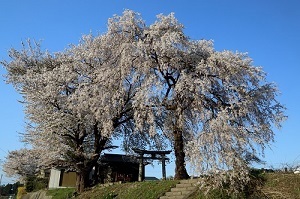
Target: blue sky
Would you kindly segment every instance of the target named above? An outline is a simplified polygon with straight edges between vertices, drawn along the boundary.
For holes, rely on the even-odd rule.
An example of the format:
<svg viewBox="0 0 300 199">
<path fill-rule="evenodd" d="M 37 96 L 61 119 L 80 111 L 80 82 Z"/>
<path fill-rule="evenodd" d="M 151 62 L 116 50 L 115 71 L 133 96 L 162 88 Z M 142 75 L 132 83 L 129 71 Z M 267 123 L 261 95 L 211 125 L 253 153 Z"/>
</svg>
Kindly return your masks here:
<svg viewBox="0 0 300 199">
<path fill-rule="evenodd" d="M 177 19 L 185 25 L 185 33 L 192 39 L 214 39 L 216 50 L 228 49 L 233 51 L 248 52 L 256 66 L 262 66 L 267 75 L 268 81 L 275 82 L 278 86 L 281 94 L 278 98 L 287 108 L 288 119 L 281 130 L 275 130 L 276 135 L 275 140 L 270 149 L 266 149 L 265 161 L 267 162 L 265 166 L 281 167 L 285 164 L 300 164 L 300 134 L 300 108 L 299 103 L 300 69 L 299 65 L 300 51 L 300 2 L 296 0 L 281 1 L 277 0 L 253 0 L 249 1 L 231 0 L 224 1 L 210 0 L 205 1 L 199 0 L 153 0 L 149 1 L 135 0 L 88 0 L 84 1 L 76 0 L 53 0 L 49 1 L 27 0 L 0 0 L 0 60 L 8 59 L 8 50 L 13 47 L 17 49 L 21 47 L 21 42 L 29 38 L 42 42 L 42 47 L 52 52 L 61 51 L 67 48 L 69 44 L 76 44 L 82 35 L 90 33 L 96 34 L 106 32 L 107 19 L 115 14 L 120 15 L 124 9 L 131 9 L 141 13 L 147 24 L 153 23 L 157 14 L 174 12 Z M 17 94 L 11 85 L 5 84 L 3 76 L 6 71 L 0 67 L 0 104 L 1 108 L 0 121 L 0 160 L 4 160 L 8 151 L 18 149 L 24 145 L 19 142 L 19 133 L 24 132 L 24 115 L 22 105 L 16 100 L 21 100 L 21 96 Z M 145 174 L 161 177 L 161 167 L 155 164 L 154 168 L 148 167 Z M 174 163 L 170 162 L 167 169 L 167 175 L 174 175 Z M 12 181 L 4 176 L 2 182 L 4 184 Z"/>
</svg>

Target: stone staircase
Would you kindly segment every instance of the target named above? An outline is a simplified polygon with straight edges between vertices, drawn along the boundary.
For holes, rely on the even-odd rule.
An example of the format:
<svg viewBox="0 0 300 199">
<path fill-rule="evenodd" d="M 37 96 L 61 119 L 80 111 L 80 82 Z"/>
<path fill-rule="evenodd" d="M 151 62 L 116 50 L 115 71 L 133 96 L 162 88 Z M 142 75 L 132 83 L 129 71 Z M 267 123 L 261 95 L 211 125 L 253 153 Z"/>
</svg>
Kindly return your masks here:
<svg viewBox="0 0 300 199">
<path fill-rule="evenodd" d="M 171 188 L 171 191 L 170 191 L 166 193 L 165 192 L 165 196 L 161 196 L 160 199 L 185 199 L 187 198 L 193 193 L 197 190 L 197 186 L 198 179 L 190 179 L 188 180 L 181 180 L 178 184 L 177 183 L 175 188 Z"/>
</svg>

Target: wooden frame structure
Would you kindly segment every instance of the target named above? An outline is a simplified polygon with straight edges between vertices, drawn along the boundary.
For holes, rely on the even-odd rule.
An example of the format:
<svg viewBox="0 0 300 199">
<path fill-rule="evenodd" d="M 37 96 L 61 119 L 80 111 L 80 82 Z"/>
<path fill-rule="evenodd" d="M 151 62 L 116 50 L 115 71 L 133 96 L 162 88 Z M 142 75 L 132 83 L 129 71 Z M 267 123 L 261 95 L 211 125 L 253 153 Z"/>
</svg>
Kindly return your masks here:
<svg viewBox="0 0 300 199">
<path fill-rule="evenodd" d="M 152 151 L 133 148 L 132 150 L 140 156 L 136 157 L 139 159 L 139 172 L 138 181 L 143 181 L 145 177 L 144 166 L 144 160 L 160 160 L 162 163 L 162 177 L 164 181 L 166 178 L 166 174 L 165 161 L 170 159 L 165 156 L 172 152 L 171 150 L 165 151 Z M 144 155 L 149 155 L 145 157 L 144 156 Z"/>
</svg>

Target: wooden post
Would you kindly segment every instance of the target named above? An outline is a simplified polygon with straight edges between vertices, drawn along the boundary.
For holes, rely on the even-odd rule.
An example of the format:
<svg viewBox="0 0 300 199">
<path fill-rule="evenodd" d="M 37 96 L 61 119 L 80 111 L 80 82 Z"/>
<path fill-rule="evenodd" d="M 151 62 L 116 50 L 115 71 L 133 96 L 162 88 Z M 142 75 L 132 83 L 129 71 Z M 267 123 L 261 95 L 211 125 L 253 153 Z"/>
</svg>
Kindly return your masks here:
<svg viewBox="0 0 300 199">
<path fill-rule="evenodd" d="M 144 168 L 143 159 L 143 155 L 141 152 L 139 162 L 139 170 L 138 181 L 140 182 L 144 180 L 144 176 L 143 178 L 144 172 Z"/>
<path fill-rule="evenodd" d="M 142 181 L 146 180 L 145 179 L 145 165 L 143 161 L 142 170 Z"/>
<path fill-rule="evenodd" d="M 166 180 L 166 174 L 165 161 L 165 155 L 164 154 L 160 156 L 162 156 L 162 176 L 163 180 Z"/>
</svg>

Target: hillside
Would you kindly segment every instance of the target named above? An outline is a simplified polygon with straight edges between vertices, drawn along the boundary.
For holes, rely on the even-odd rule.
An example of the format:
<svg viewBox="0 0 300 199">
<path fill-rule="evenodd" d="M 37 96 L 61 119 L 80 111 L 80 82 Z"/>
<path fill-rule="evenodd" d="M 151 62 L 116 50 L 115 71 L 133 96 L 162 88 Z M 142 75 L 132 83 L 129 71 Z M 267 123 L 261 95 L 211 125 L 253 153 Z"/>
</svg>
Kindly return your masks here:
<svg viewBox="0 0 300 199">
<path fill-rule="evenodd" d="M 264 185 L 261 190 L 264 194 L 268 196 L 268 198 L 272 198 L 299 199 L 300 197 L 300 175 L 291 173 L 290 174 L 282 173 L 270 173 L 265 176 L 266 178 Z"/>
<path fill-rule="evenodd" d="M 94 187 L 77 197 L 79 199 L 113 199 L 111 198 L 120 199 L 157 199 L 176 185 L 179 181 L 168 180 L 166 181 L 154 181 L 142 182 L 126 183 L 110 185 L 101 185 Z M 248 196 L 247 198 L 272 199 L 300 199 L 300 175 L 291 173 L 268 173 L 263 175 L 263 184 L 258 189 L 258 191 L 250 197 Z M 237 197 L 231 196 L 227 196 L 224 191 L 216 190 L 211 192 L 205 197 L 200 189 L 193 194 L 187 199 L 205 199 L 203 198 L 213 199 L 217 198 L 224 199 L 232 199 Z M 52 199 L 66 198 L 66 195 L 60 196 L 63 194 L 58 194 Z M 238 198 L 245 198 L 245 194 L 241 194 Z M 70 196 L 70 191 L 66 191 L 66 192 Z M 53 190 L 51 195 L 54 195 L 55 191 L 53 193 Z"/>
<path fill-rule="evenodd" d="M 171 189 L 173 187 L 178 183 L 178 181 L 168 180 L 166 181 L 153 181 L 139 182 L 129 183 L 115 184 L 110 186 L 104 187 L 106 186 L 100 186 L 93 188 L 93 189 L 82 194 L 77 198 L 81 199 L 108 199 L 112 198 L 121 199 L 156 199 L 164 195 L 164 193 Z"/>
<path fill-rule="evenodd" d="M 262 176 L 263 181 L 261 186 L 259 186 L 257 190 L 250 196 L 246 197 L 243 192 L 238 198 L 262 199 L 300 199 L 300 175 L 291 173 L 267 173 Z M 205 197 L 204 197 L 202 193 L 200 189 L 187 199 L 213 199 L 218 198 L 229 199 L 233 199 L 237 197 L 231 196 L 227 196 L 224 191 L 216 190 L 212 192 Z"/>
</svg>

